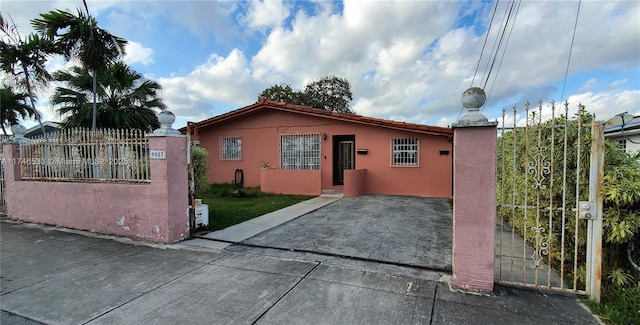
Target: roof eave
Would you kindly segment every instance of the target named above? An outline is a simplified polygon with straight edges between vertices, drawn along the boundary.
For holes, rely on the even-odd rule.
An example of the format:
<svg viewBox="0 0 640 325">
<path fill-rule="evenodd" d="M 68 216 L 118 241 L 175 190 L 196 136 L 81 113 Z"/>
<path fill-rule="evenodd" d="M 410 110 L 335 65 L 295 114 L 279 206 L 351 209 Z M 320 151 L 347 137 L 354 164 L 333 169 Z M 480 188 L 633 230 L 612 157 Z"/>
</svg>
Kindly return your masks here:
<svg viewBox="0 0 640 325">
<path fill-rule="evenodd" d="M 206 127 L 244 116 L 265 109 L 271 109 L 280 111 L 330 119 L 345 122 L 379 127 L 401 131 L 440 136 L 453 137 L 453 130 L 447 128 L 431 126 L 423 126 L 428 129 L 421 129 L 422 125 L 402 122 L 392 121 L 357 115 L 353 115 L 348 118 L 346 114 L 316 109 L 307 107 L 268 100 L 263 99 L 251 105 L 243 107 L 221 115 L 195 123 L 198 128 Z M 182 127 L 179 131 L 186 132 L 186 127 Z M 393 125 L 395 122 L 397 126 Z"/>
</svg>

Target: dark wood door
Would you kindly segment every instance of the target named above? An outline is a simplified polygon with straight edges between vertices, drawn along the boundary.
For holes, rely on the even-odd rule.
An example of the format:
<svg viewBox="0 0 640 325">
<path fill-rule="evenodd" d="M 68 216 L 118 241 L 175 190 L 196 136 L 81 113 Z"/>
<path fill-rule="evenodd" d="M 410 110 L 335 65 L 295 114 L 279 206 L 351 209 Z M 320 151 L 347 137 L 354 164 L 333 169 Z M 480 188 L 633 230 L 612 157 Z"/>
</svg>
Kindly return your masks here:
<svg viewBox="0 0 640 325">
<path fill-rule="evenodd" d="M 344 170 L 355 168 L 355 135 L 347 135 L 345 136 L 334 136 L 333 147 L 334 151 L 333 168 L 334 166 L 333 181 L 334 185 L 344 185 Z"/>
</svg>

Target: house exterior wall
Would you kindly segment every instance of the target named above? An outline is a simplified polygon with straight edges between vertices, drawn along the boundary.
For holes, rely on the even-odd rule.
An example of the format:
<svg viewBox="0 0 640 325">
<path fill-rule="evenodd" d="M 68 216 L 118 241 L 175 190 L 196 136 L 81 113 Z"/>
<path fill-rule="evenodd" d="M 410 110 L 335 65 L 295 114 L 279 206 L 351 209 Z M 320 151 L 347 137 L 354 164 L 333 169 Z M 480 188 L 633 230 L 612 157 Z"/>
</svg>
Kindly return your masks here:
<svg viewBox="0 0 640 325">
<path fill-rule="evenodd" d="M 621 141 L 625 141 L 625 152 L 630 153 L 628 154 L 633 154 L 640 151 L 640 130 L 633 130 L 636 132 L 625 132 L 625 136 L 623 136 L 619 133 L 611 134 L 605 134 L 605 138 L 610 141 L 617 142 Z"/>
<path fill-rule="evenodd" d="M 260 186 L 262 191 L 270 193 L 297 195 L 311 195 L 309 196 L 320 195 L 322 192 L 320 179 L 321 170 L 285 170 L 270 168 L 266 169 L 262 169 L 261 172 Z"/>
<path fill-rule="evenodd" d="M 333 140 L 335 136 L 355 135 L 355 149 L 367 149 L 367 155 L 355 154 L 355 169 L 366 169 L 366 194 L 387 194 L 438 197 L 452 197 L 452 143 L 448 136 L 438 136 L 361 124 L 274 110 L 264 110 L 198 130 L 200 146 L 209 151 L 209 171 L 207 176 L 210 183 L 233 183 L 236 169 L 243 169 L 245 187 L 260 187 L 262 165 L 267 165 L 271 168 L 280 169 L 279 146 L 281 134 L 319 134 L 321 138 L 321 167 L 320 178 L 321 190 L 343 190 L 343 185 L 333 185 Z M 391 167 L 391 138 L 402 138 L 419 137 L 419 167 Z M 220 137 L 241 137 L 241 160 L 221 160 L 220 149 Z M 440 154 L 444 150 L 449 154 Z M 308 180 L 313 183 L 318 180 Z M 285 181 L 281 186 L 287 186 Z"/>
</svg>

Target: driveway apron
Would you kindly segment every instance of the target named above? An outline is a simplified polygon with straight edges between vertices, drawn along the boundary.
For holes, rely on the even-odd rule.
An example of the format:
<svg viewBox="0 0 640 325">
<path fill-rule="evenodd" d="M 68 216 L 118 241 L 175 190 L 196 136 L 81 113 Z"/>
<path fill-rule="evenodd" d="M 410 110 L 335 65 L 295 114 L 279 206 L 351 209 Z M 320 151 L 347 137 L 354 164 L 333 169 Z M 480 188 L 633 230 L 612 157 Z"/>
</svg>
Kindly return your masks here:
<svg viewBox="0 0 640 325">
<path fill-rule="evenodd" d="M 452 208 L 450 199 L 381 195 L 365 195 L 357 197 L 344 198 L 242 241 L 240 245 L 229 246 L 229 250 L 252 252 L 252 248 L 256 252 L 265 247 L 277 249 L 343 257 L 442 271 L 451 271 L 452 239 Z"/>
</svg>

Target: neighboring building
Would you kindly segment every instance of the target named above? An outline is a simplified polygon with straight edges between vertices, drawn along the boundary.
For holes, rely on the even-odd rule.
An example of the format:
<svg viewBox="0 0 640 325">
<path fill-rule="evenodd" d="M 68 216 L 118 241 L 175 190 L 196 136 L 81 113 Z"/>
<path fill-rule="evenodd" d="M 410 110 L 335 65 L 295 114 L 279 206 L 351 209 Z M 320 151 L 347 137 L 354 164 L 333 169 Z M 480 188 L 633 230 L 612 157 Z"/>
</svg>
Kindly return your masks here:
<svg viewBox="0 0 640 325">
<path fill-rule="evenodd" d="M 452 147 L 453 129 L 386 120 L 350 114 L 344 114 L 267 100 L 262 100 L 254 104 L 196 123 L 199 145 L 209 151 L 208 163 L 210 168 L 207 176 L 210 183 L 232 183 L 242 179 L 244 186 L 259 187 L 266 192 L 293 194 L 320 195 L 324 190 L 344 191 L 345 196 L 365 194 L 388 194 L 433 197 L 452 197 Z"/>
<path fill-rule="evenodd" d="M 624 125 L 608 126 L 605 127 L 605 139 L 618 143 L 618 148 L 628 153 L 632 153 L 640 151 L 640 116 L 634 116 L 632 120 Z"/>
<path fill-rule="evenodd" d="M 45 130 L 46 134 L 52 136 L 58 133 L 60 127 L 60 123 L 51 121 L 43 121 L 42 124 Z M 38 124 L 28 129 L 27 130 L 24 136 L 26 138 L 31 138 L 42 137 L 43 134 L 39 124 Z"/>
</svg>

